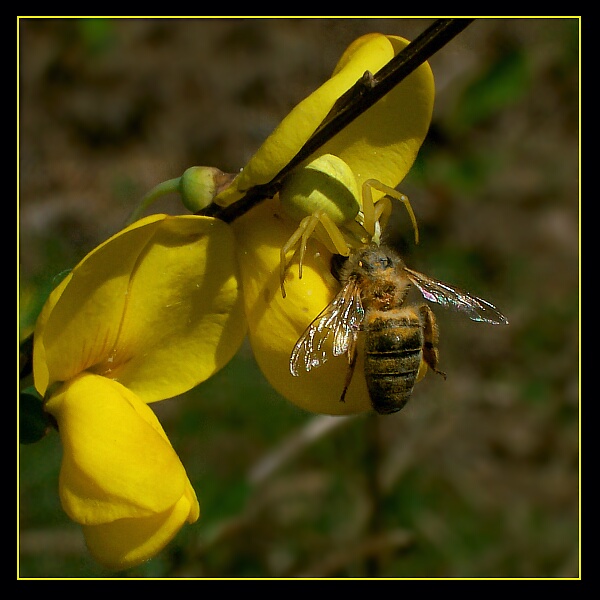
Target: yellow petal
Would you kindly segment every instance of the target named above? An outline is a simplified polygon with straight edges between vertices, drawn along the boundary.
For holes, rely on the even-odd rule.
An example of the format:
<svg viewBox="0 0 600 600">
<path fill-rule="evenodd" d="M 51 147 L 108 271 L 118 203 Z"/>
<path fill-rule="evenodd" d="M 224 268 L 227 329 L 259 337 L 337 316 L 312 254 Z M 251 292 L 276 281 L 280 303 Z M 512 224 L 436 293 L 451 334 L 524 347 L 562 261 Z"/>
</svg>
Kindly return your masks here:
<svg viewBox="0 0 600 600">
<path fill-rule="evenodd" d="M 366 179 L 374 178 L 391 187 L 395 187 L 405 176 L 413 163 L 430 124 L 434 97 L 434 84 L 430 66 L 424 63 L 382 99 L 316 152 L 311 158 L 327 153 L 337 155 L 350 165 L 360 186 Z M 339 97 L 357 82 L 367 69 L 374 74 L 407 45 L 408 41 L 400 37 L 377 34 L 368 34 L 353 42 L 343 55 L 331 78 L 293 109 L 258 150 L 230 187 L 216 197 L 216 203 L 227 205 L 239 199 L 252 186 L 269 182 L 295 155 L 326 116 Z"/>
<path fill-rule="evenodd" d="M 128 282 L 140 253 L 164 219 L 165 215 L 152 215 L 133 224 L 94 249 L 82 260 L 51 294 L 39 316 L 34 334 L 34 376 L 36 387 L 43 396 L 48 386 L 57 381 L 64 381 L 108 357 L 116 340 L 127 297 Z"/>
<path fill-rule="evenodd" d="M 172 508 L 162 513 L 143 518 L 118 520 L 107 524 L 84 526 L 83 531 L 90 554 L 101 564 L 110 570 L 124 570 L 135 566 L 151 558 L 161 551 L 172 539 L 186 521 L 193 522 L 188 518 L 192 509 L 188 496 L 183 496 Z"/>
<path fill-rule="evenodd" d="M 289 359 L 294 345 L 312 320 L 333 298 L 340 285 L 329 275 L 331 254 L 319 243 L 310 239 L 303 267 L 303 277 L 299 280 L 297 262 L 292 263 L 286 278 L 286 298 L 282 298 L 279 276 L 279 251 L 296 226 L 286 222 L 277 199 L 264 202 L 234 223 L 243 283 L 245 304 L 251 345 L 258 364 L 272 386 L 289 400 L 304 409 L 314 412 L 332 414 L 351 414 L 371 409 L 360 357 L 345 402 L 339 402 L 347 373 L 348 365 L 346 356 L 332 357 L 321 367 L 295 377 L 290 374 Z"/>
<path fill-rule="evenodd" d="M 63 447 L 63 456 L 59 481 L 59 488 L 62 505 L 69 517 L 81 524 L 102 524 L 125 518 L 145 518 L 170 511 L 185 495 L 189 504 L 196 499 L 190 497 L 190 486 L 185 470 L 152 410 L 133 393 L 118 383 L 98 375 L 82 374 L 63 385 L 46 403 L 46 409 L 57 421 Z"/>
<path fill-rule="evenodd" d="M 46 353 L 43 341 L 45 327 L 48 320 L 49 316 L 72 276 L 72 272 L 65 277 L 55 289 L 51 292 L 38 317 L 34 333 L 33 364 L 33 368 L 35 384 L 37 390 L 42 396 L 45 394 L 50 382 L 50 374 L 46 357 Z"/>
<path fill-rule="evenodd" d="M 245 320 L 235 258 L 233 234 L 228 226 L 218 220 L 190 216 L 166 219 L 146 248 L 130 284 L 128 304 L 119 338 L 115 347 L 115 366 L 108 365 L 108 376 L 114 377 L 148 401 L 165 398 L 182 392 L 205 380 L 227 363 L 238 350 L 245 335 Z"/>
<path fill-rule="evenodd" d="M 318 152 L 334 154 L 346 162 L 354 173 L 360 186 L 368 179 L 373 178 L 394 189 L 408 173 L 428 132 L 432 116 L 435 93 L 434 78 L 428 63 L 423 64 L 379 101 L 321 148 Z M 370 34 L 356 41 L 357 48 L 350 47 L 340 62 L 357 60 L 359 54 L 369 57 L 370 70 L 374 73 L 406 47 L 409 42 L 401 37 Z"/>
<path fill-rule="evenodd" d="M 39 319 L 35 333 L 34 374 L 38 391 L 43 394 L 49 384 L 70 379 L 86 369 L 118 380 L 148 402 L 177 395 L 205 380 L 228 361 L 238 349 L 245 334 L 245 322 L 235 260 L 233 237 L 229 227 L 216 219 L 192 216 L 173 217 L 155 215 L 139 221 L 116 235 L 90 253 L 76 266 L 67 282 L 52 297 Z"/>
</svg>

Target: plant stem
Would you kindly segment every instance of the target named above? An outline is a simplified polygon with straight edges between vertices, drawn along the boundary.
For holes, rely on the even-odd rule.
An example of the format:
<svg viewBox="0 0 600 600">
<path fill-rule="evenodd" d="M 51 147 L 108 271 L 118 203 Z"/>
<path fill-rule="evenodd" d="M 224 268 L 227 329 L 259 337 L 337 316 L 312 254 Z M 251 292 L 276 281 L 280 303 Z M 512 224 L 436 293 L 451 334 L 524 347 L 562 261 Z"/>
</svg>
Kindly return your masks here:
<svg viewBox="0 0 600 600">
<path fill-rule="evenodd" d="M 150 190 L 142 199 L 138 205 L 131 214 L 127 220 L 126 225 L 129 225 L 140 218 L 148 207 L 152 204 L 159 198 L 170 193 L 175 193 L 179 191 L 179 188 L 181 177 L 177 177 L 160 183 Z"/>
</svg>

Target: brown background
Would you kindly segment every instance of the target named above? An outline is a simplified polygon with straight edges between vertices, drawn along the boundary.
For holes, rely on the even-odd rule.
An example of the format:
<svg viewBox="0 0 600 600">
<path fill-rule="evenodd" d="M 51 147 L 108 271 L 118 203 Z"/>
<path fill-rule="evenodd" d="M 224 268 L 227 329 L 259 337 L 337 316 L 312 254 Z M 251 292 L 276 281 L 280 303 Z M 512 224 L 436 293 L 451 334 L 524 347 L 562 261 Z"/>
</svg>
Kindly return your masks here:
<svg viewBox="0 0 600 600">
<path fill-rule="evenodd" d="M 441 330 L 441 365 L 449 380 L 429 377 L 416 388 L 412 402 L 397 416 L 331 421 L 303 413 L 272 392 L 255 366 L 248 346 L 218 375 L 182 398 L 162 403 L 156 409 L 197 490 L 202 510 L 200 522 L 184 530 L 160 557 L 122 576 L 275 577 L 287 576 L 378 577 L 578 577 L 579 366 L 579 21 L 575 19 L 479 19 L 431 59 L 437 90 L 433 124 L 416 166 L 399 188 L 411 198 L 423 239 L 418 249 L 405 245 L 401 231 L 396 241 L 412 267 L 461 286 L 497 304 L 511 321 L 505 328 L 472 323 L 436 309 Z M 19 23 L 19 242 L 22 326 L 30 326 L 55 274 L 70 266 L 123 225 L 138 199 L 158 182 L 178 176 L 190 165 L 214 165 L 228 172 L 240 169 L 288 110 L 327 78 L 345 47 L 360 34 L 375 31 L 415 38 L 432 19 L 130 19 L 118 20 L 22 19 Z M 56 491 L 61 448 L 56 433 L 37 444 L 21 447 L 20 574 L 24 577 L 107 576 L 85 553 L 79 529 L 61 511 Z M 327 430 L 286 459 L 285 444 L 308 424 Z M 257 476 L 265 456 L 283 461 L 277 470 Z M 155 210 L 182 212 L 175 198 L 166 198 Z"/>
</svg>

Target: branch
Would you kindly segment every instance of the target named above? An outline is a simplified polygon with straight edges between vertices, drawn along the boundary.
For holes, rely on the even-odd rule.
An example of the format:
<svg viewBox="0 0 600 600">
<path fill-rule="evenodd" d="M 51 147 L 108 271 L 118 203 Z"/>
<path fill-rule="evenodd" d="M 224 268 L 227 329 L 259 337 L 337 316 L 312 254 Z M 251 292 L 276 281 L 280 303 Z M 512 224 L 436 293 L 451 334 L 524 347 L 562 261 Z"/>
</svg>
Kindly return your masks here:
<svg viewBox="0 0 600 600">
<path fill-rule="evenodd" d="M 229 223 L 240 217 L 257 204 L 266 199 L 272 197 L 280 190 L 284 178 L 295 168 L 372 106 L 471 23 L 474 19 L 438 19 L 418 37 L 374 75 L 366 72 L 361 79 L 338 100 L 328 115 L 294 157 L 270 182 L 252 187 L 240 200 L 225 208 L 212 204 L 196 214 L 207 216 L 213 216 Z"/>
</svg>

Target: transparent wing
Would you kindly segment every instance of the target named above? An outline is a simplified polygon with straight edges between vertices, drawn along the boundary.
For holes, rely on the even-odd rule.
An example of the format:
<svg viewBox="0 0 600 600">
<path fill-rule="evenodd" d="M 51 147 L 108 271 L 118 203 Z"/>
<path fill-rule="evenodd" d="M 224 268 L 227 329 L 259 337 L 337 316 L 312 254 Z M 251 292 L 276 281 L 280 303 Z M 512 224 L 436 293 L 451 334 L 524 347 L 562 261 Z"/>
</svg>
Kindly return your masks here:
<svg viewBox="0 0 600 600">
<path fill-rule="evenodd" d="M 495 324 L 508 324 L 508 320 L 491 304 L 484 300 L 445 283 L 404 267 L 405 272 L 413 284 L 418 288 L 425 299 L 451 309 L 465 313 L 471 320 Z"/>
<path fill-rule="evenodd" d="M 364 311 L 360 297 L 360 291 L 354 280 L 350 280 L 340 291 L 334 299 L 310 324 L 294 346 L 289 362 L 292 375 L 298 376 L 300 371 L 309 371 L 320 366 L 328 360 L 327 350 L 323 347 L 328 339 L 332 338 L 332 347 L 331 352 L 335 357 L 347 352 L 357 333 L 364 317 Z"/>
</svg>

